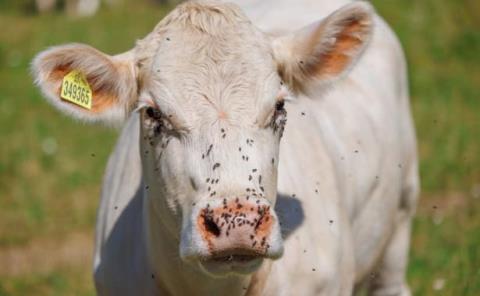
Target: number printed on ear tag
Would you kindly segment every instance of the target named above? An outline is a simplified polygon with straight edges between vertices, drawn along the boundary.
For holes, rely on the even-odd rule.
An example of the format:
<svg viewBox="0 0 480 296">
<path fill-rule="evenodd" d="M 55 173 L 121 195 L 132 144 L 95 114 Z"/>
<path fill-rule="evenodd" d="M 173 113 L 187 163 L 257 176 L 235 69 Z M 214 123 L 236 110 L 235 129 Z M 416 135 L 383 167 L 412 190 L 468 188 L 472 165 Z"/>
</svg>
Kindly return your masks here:
<svg viewBox="0 0 480 296">
<path fill-rule="evenodd" d="M 76 70 L 73 70 L 66 75 L 63 79 L 61 91 L 61 98 L 68 101 L 87 109 L 91 109 L 92 103 L 92 92 L 87 80 L 84 74 Z"/>
</svg>

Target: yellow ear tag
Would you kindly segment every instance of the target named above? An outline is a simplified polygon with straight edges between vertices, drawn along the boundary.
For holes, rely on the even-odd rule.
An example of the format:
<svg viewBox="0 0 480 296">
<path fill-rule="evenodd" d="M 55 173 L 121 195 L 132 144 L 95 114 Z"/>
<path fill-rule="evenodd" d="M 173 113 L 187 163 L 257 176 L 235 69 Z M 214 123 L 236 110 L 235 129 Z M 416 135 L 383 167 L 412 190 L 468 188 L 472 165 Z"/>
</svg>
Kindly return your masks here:
<svg viewBox="0 0 480 296">
<path fill-rule="evenodd" d="M 63 78 L 61 93 L 61 98 L 68 101 L 87 109 L 91 109 L 92 103 L 92 92 L 90 87 L 84 74 L 76 70 L 74 70 L 69 73 Z"/>
</svg>

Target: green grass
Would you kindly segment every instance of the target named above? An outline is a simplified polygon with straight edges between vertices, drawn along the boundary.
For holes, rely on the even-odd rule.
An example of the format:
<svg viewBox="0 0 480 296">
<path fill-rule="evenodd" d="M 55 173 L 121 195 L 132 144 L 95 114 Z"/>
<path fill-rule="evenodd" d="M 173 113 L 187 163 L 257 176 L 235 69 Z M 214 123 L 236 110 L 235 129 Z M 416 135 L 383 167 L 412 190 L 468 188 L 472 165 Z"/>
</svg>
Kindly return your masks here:
<svg viewBox="0 0 480 296">
<path fill-rule="evenodd" d="M 421 161 L 420 166 L 423 196 L 414 226 L 410 266 L 408 277 L 415 295 L 480 295 L 480 197 L 474 198 L 472 192 L 480 183 L 480 54 L 480 1 L 464 1 L 430 0 L 416 1 L 408 0 L 396 1 L 374 0 L 374 5 L 397 32 L 405 48 L 410 69 L 409 73 L 414 117 L 416 123 Z M 444 280 L 443 290 L 433 290 L 434 282 Z"/>
<path fill-rule="evenodd" d="M 420 146 L 423 190 L 430 192 L 463 191 L 476 182 L 480 182 L 480 141 L 478 137 L 480 130 L 480 122 L 479 118 L 480 104 L 479 96 L 480 74 L 480 2 L 476 1 L 464 1 L 432 0 L 414 1 L 410 0 L 400 1 L 373 1 L 376 8 L 390 23 L 398 34 L 406 50 L 410 69 L 410 78 L 413 107 Z"/>
<path fill-rule="evenodd" d="M 130 49 L 138 38 L 145 36 L 164 15 L 166 8 L 142 4 L 102 10 L 93 18 L 72 20 L 60 14 L 41 16 L 20 12 L 21 4 L 9 9 L 0 9 L 0 153 L 0 250 L 25 246 L 39 239 L 51 239 L 60 240 L 72 233 L 93 231 L 102 175 L 109 154 L 117 136 L 117 131 L 98 126 L 84 125 L 64 117 L 47 105 L 33 86 L 28 67 L 33 56 L 48 46 L 70 42 L 84 42 L 110 54 L 119 53 Z M 415 295 L 480 295 L 480 198 L 471 197 L 474 186 L 480 184 L 480 31 L 480 1 L 424 0 L 373 0 L 374 5 L 397 32 L 405 48 L 409 64 L 412 103 L 419 141 L 423 194 L 414 226 L 410 267 L 408 277 Z M 0 274 L 0 295 L 93 295 L 93 285 L 90 279 L 90 263 L 86 261 L 85 266 L 63 267 L 47 272 L 34 272 L 9 276 Z M 434 283 L 443 281 L 442 290 L 434 290 Z"/>
<path fill-rule="evenodd" d="M 62 269 L 60 268 L 54 272 L 40 273 L 42 274 L 33 273 L 23 277 L 9 278 L 2 279 L 0 282 L 0 295 L 43 295 L 60 296 L 73 295 L 78 296 L 95 295 L 90 273 L 90 269 L 83 268 L 74 270 L 70 269 Z"/>
</svg>

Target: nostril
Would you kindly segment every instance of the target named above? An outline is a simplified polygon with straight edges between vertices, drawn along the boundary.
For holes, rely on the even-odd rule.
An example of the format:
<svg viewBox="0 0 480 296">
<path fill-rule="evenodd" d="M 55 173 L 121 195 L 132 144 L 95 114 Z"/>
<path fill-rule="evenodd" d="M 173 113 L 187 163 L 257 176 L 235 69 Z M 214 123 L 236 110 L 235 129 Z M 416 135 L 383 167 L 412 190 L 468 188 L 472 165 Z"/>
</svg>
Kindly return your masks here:
<svg viewBox="0 0 480 296">
<path fill-rule="evenodd" d="M 213 217 L 214 216 L 209 215 L 205 215 L 203 216 L 205 229 L 210 233 L 211 233 L 217 237 L 221 234 L 221 231 L 217 224 L 214 222 Z"/>
</svg>

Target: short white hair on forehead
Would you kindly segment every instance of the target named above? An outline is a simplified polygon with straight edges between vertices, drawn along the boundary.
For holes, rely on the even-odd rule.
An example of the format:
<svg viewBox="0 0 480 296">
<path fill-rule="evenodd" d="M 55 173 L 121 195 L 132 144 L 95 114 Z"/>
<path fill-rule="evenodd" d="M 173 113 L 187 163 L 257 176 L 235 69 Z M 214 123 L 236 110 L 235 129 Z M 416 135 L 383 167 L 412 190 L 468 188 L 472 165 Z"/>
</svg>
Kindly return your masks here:
<svg viewBox="0 0 480 296">
<path fill-rule="evenodd" d="M 267 105 L 273 105 L 280 86 L 270 38 L 251 23 L 236 5 L 212 1 L 193 1 L 180 5 L 162 20 L 150 35 L 137 43 L 136 52 L 139 67 L 139 80 L 146 90 L 153 93 L 160 107 L 174 108 L 176 114 L 186 113 L 191 119 L 196 118 L 195 114 L 201 114 L 208 122 L 219 112 L 231 115 L 241 122 L 254 121 L 258 112 L 264 112 Z M 170 107 L 162 106 L 162 101 Z"/>
<path fill-rule="evenodd" d="M 195 1 L 189 1 L 179 5 L 157 24 L 153 31 L 143 39 L 137 42 L 137 53 L 140 60 L 142 60 L 142 53 L 144 54 L 143 58 L 147 58 L 153 56 L 152 51 L 157 48 L 150 43 L 163 41 L 167 32 L 172 31 L 178 32 L 187 31 L 192 38 L 199 33 L 207 34 L 214 39 L 227 41 L 227 39 L 232 40 L 249 37 L 247 34 L 259 41 L 265 38 L 250 21 L 238 6 L 232 3 L 226 3 L 218 1 L 204 0 L 197 0 Z M 246 36 L 233 35 L 228 35 L 233 31 Z M 268 40 L 264 40 L 265 45 L 269 44 Z M 245 42 L 249 41 L 244 39 Z"/>
</svg>

